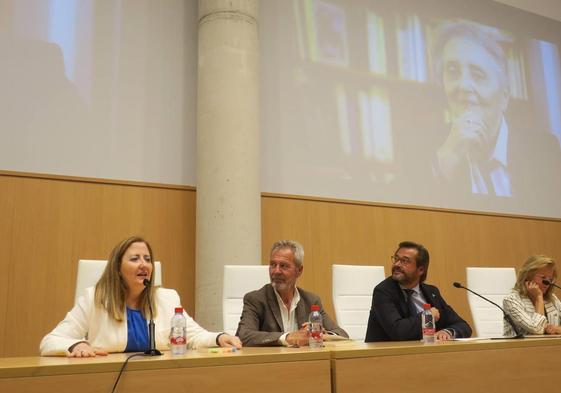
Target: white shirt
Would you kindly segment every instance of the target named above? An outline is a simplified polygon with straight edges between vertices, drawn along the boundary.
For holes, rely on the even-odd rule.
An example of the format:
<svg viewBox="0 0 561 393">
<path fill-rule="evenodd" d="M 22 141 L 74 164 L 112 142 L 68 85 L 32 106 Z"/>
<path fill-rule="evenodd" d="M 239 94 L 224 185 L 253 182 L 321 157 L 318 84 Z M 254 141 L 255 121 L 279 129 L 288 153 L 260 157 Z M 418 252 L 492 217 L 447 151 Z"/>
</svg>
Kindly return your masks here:
<svg viewBox="0 0 561 393">
<path fill-rule="evenodd" d="M 294 295 L 291 302 L 290 309 L 287 308 L 278 292 L 273 288 L 275 293 L 281 314 L 284 334 L 278 340 L 285 346 L 290 346 L 286 341 L 286 336 L 291 332 L 298 331 L 300 327 L 298 325 L 295 312 L 297 305 L 300 300 L 300 296 L 299 292 L 296 287 L 294 290 Z"/>
<path fill-rule="evenodd" d="M 508 148 L 508 125 L 503 117 L 495 146 L 491 157 L 485 164 L 473 162 L 468 155 L 468 159 L 470 170 L 470 175 L 473 194 L 494 194 L 498 196 L 512 196 L 510 178 L 508 170 L 507 150 Z"/>
<path fill-rule="evenodd" d="M 422 294 L 420 290 L 420 286 L 418 283 L 415 287 L 411 288 L 406 288 L 413 291 L 412 295 L 412 301 L 418 313 L 419 313 L 424 310 L 423 309 L 423 305 L 428 302 L 426 302 L 426 300 Z M 407 292 L 404 290 L 407 289 L 399 285 L 402 290 L 407 301 L 407 296 L 408 296 Z"/>
</svg>

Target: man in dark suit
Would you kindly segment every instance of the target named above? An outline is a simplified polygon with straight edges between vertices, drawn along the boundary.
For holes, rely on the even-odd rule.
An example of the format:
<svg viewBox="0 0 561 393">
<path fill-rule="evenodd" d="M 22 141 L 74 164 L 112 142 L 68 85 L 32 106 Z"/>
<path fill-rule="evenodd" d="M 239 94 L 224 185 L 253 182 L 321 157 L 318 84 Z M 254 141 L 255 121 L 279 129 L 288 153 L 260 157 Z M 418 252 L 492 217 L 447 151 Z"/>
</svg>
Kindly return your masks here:
<svg viewBox="0 0 561 393">
<path fill-rule="evenodd" d="M 441 340 L 449 340 L 453 338 L 470 337 L 472 332 L 470 326 L 444 301 L 437 287 L 423 283 L 427 276 L 429 261 L 429 254 L 425 247 L 413 242 L 406 241 L 400 243 L 395 253 L 392 257 L 392 275 L 383 281 L 374 288 L 372 303 L 365 342 L 384 341 L 394 341 L 417 340 L 421 339 L 421 320 L 420 313 L 423 304 L 427 303 L 431 305 L 431 311 L 436 321 L 436 339 Z"/>
<path fill-rule="evenodd" d="M 271 282 L 260 289 L 249 293 L 244 296 L 244 306 L 236 335 L 241 339 L 244 346 L 303 346 L 308 345 L 308 336 L 307 321 L 313 304 L 319 305 L 321 314 L 323 318 L 323 326 L 326 331 L 342 336 L 348 337 L 347 333 L 336 324 L 323 309 L 319 296 L 296 287 L 296 282 L 303 272 L 303 262 L 304 252 L 302 246 L 294 241 L 286 240 L 277 242 L 273 245 L 270 255 L 269 273 Z"/>
</svg>

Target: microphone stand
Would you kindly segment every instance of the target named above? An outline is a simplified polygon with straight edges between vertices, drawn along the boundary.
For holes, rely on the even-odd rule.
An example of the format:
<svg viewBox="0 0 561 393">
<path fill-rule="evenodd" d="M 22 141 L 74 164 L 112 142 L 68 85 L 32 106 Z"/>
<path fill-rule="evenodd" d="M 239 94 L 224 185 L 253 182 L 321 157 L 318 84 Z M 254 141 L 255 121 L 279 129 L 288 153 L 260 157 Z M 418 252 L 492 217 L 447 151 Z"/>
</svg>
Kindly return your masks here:
<svg viewBox="0 0 561 393">
<path fill-rule="evenodd" d="M 517 339 L 524 338 L 523 334 L 518 328 L 514 322 L 509 314 L 500 306 L 492 301 L 481 295 L 473 291 L 457 282 L 454 282 L 453 285 L 455 287 L 464 289 L 499 308 L 503 313 L 503 317 L 512 328 L 515 332 L 515 336 L 507 337 L 495 338 L 491 339 Z"/>
<path fill-rule="evenodd" d="M 147 292 L 150 313 L 149 330 L 149 349 L 143 353 L 148 356 L 160 356 L 163 354 L 156 348 L 155 341 L 155 324 L 153 318 L 153 314 L 151 294 L 151 281 L 145 278 L 143 282 L 146 288 Z"/>
</svg>

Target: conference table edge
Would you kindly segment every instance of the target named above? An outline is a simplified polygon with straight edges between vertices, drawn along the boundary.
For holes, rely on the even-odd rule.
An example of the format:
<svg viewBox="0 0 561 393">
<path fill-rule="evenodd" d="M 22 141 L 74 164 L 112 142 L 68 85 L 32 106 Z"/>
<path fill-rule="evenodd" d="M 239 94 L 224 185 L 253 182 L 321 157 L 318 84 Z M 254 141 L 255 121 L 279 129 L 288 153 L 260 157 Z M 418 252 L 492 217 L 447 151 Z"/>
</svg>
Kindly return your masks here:
<svg viewBox="0 0 561 393">
<path fill-rule="evenodd" d="M 387 342 L 369 343 L 357 343 L 354 345 L 339 345 L 332 347 L 331 356 L 332 360 L 357 358 L 362 357 L 374 357 L 404 355 L 436 353 L 442 353 L 491 350 L 517 348 L 523 348 L 553 346 L 561 346 L 561 338 L 527 338 L 523 339 L 481 339 L 470 341 L 458 341 L 438 342 L 434 344 L 424 344 L 419 341 Z"/>
<path fill-rule="evenodd" d="M 369 343 L 350 341 L 333 344 L 329 343 L 322 349 L 272 347 L 266 348 L 245 348 L 239 351 L 226 353 L 220 352 L 214 353 L 207 349 L 191 350 L 185 355 L 175 356 L 166 351 L 162 357 L 136 357 L 130 360 L 127 366 L 128 371 L 242 365 L 319 360 L 339 360 L 368 357 L 376 357 L 419 354 L 493 350 L 515 348 L 557 346 L 561 346 L 561 338 L 529 338 L 517 340 L 492 340 L 456 341 L 427 344 L 417 341 Z M 129 354 L 120 353 L 86 359 L 80 359 L 60 357 L 21 357 L 0 359 L 0 378 L 28 377 L 90 373 L 118 372 Z"/>
<path fill-rule="evenodd" d="M 312 350 L 300 348 L 245 348 L 239 351 L 230 353 L 207 353 L 203 350 L 195 351 L 190 351 L 185 355 L 172 355 L 166 350 L 161 357 L 135 357 L 130 360 L 127 366 L 127 371 L 136 371 L 166 369 L 225 366 L 307 361 L 322 360 L 330 361 L 331 357 L 329 349 L 322 349 Z M 99 356 L 95 358 L 82 359 L 59 357 L 34 357 L 4 358 L 0 359 L 0 379 L 5 378 L 31 377 L 93 373 L 118 372 L 129 354 L 111 354 L 107 356 Z"/>
</svg>

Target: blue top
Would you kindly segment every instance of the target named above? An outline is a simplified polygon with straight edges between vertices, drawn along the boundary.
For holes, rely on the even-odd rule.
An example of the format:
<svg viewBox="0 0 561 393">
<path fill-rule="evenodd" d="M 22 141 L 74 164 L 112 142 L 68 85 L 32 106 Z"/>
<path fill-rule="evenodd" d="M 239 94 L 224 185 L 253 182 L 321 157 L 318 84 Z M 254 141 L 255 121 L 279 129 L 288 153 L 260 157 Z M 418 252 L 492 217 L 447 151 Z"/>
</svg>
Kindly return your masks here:
<svg viewBox="0 0 561 393">
<path fill-rule="evenodd" d="M 149 349 L 149 339 L 147 322 L 140 310 L 137 310 L 126 307 L 128 330 L 128 334 L 127 345 L 124 352 L 143 352 Z"/>
</svg>

